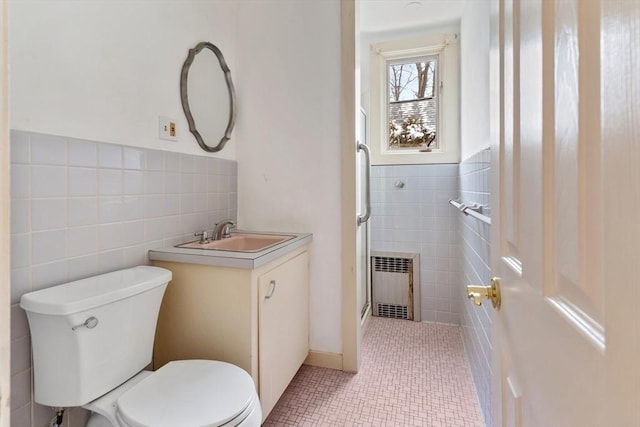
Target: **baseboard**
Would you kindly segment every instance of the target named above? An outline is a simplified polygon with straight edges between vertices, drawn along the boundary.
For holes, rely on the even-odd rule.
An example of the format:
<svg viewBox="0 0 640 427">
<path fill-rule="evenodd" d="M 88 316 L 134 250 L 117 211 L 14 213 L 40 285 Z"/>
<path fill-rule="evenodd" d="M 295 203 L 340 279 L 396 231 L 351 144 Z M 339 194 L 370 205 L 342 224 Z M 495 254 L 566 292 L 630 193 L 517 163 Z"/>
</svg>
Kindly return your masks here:
<svg viewBox="0 0 640 427">
<path fill-rule="evenodd" d="M 342 370 L 342 354 L 316 351 L 310 351 L 307 357 L 303 363 L 308 365 L 327 368 L 339 370 Z"/>
</svg>

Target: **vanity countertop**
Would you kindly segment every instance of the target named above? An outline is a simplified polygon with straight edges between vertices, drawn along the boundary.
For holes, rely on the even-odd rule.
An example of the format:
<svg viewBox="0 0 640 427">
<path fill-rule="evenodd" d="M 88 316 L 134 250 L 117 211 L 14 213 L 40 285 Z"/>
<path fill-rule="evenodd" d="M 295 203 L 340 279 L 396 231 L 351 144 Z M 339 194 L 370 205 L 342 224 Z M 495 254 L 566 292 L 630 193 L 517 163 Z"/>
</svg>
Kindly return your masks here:
<svg viewBox="0 0 640 427">
<path fill-rule="evenodd" d="M 148 253 L 150 261 L 165 261 L 216 266 L 249 269 L 255 269 L 292 251 L 311 242 L 312 240 L 312 234 L 308 233 L 293 233 L 259 232 L 251 231 L 250 233 L 269 235 L 282 235 L 293 236 L 293 238 L 258 252 L 250 252 L 188 248 L 181 248 L 173 246 L 150 250 Z"/>
</svg>

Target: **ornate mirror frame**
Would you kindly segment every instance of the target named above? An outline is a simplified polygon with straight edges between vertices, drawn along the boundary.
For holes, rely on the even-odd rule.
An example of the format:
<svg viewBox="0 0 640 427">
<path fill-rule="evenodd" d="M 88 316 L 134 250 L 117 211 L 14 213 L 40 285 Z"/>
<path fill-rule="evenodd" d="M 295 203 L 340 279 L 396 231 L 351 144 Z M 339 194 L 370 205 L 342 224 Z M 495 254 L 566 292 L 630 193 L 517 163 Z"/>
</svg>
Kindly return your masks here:
<svg viewBox="0 0 640 427">
<path fill-rule="evenodd" d="M 223 149 L 226 143 L 230 138 L 235 123 L 236 111 L 236 100 L 235 89 L 231 77 L 230 70 L 221 51 L 216 46 L 209 42 L 200 42 L 194 48 L 190 49 L 182 68 L 180 80 L 180 93 L 182 105 L 189 127 L 189 131 L 193 134 L 201 148 L 205 151 L 210 152 L 217 152 Z M 211 146 L 206 144 L 196 126 L 189 104 L 187 82 L 189 70 L 197 54 L 201 52 L 204 48 L 211 50 L 216 56 L 224 74 L 229 94 L 229 100 L 230 106 L 228 123 L 224 134 L 216 146 Z"/>
</svg>

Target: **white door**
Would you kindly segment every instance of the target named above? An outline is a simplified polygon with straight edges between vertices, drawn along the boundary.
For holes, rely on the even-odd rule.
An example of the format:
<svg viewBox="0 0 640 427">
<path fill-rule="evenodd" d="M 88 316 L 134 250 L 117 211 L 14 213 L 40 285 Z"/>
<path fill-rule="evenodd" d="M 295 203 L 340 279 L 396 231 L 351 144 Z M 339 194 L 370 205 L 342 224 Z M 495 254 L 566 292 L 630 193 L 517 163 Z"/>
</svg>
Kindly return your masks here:
<svg viewBox="0 0 640 427">
<path fill-rule="evenodd" d="M 587 0 L 495 0 L 492 29 L 492 117 L 501 117 L 492 128 L 494 162 L 492 236 L 492 271 L 500 280 L 503 306 L 494 315 L 494 420 L 496 426 L 587 427 L 640 427 L 640 191 L 640 2 L 632 0 L 605 1 Z"/>
</svg>

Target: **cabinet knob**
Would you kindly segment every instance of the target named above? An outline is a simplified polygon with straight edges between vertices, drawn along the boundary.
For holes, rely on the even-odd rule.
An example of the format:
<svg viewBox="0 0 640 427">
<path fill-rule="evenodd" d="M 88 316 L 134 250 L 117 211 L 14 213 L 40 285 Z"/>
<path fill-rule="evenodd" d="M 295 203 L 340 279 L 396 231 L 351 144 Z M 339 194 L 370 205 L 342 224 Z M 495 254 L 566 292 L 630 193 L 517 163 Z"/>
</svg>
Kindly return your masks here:
<svg viewBox="0 0 640 427">
<path fill-rule="evenodd" d="M 269 294 L 265 296 L 265 299 L 271 299 L 274 294 L 276 286 L 276 282 L 275 280 L 271 280 L 270 282 L 271 288 Z"/>
</svg>

